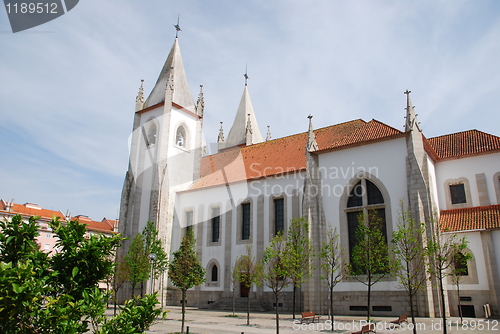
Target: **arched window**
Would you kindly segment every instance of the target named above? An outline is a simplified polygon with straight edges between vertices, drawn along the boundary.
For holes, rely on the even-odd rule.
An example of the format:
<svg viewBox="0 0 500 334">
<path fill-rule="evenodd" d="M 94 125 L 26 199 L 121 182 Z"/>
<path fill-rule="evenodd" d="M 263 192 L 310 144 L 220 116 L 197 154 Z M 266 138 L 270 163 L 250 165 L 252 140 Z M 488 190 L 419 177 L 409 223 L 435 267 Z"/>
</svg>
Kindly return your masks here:
<svg viewBox="0 0 500 334">
<path fill-rule="evenodd" d="M 182 147 L 186 147 L 186 131 L 184 127 L 182 126 L 177 127 L 175 142 L 177 146 Z"/>
<path fill-rule="evenodd" d="M 362 219 L 366 219 L 368 223 L 377 222 L 385 239 L 386 244 L 387 242 L 387 237 L 386 214 L 385 209 L 386 205 L 382 193 L 376 185 L 371 181 L 367 179 L 360 179 L 354 186 L 348 196 L 346 212 L 347 219 L 349 250 L 349 257 L 352 258 L 352 251 L 356 244 L 356 232 Z"/>
<path fill-rule="evenodd" d="M 211 271 L 211 281 L 213 282 L 217 282 L 218 280 L 218 268 L 216 264 L 213 264 Z"/>
<path fill-rule="evenodd" d="M 156 144 L 157 134 L 157 128 L 155 124 L 153 123 L 152 123 L 149 128 L 147 138 L 147 145 L 150 147 L 155 145 Z"/>
</svg>

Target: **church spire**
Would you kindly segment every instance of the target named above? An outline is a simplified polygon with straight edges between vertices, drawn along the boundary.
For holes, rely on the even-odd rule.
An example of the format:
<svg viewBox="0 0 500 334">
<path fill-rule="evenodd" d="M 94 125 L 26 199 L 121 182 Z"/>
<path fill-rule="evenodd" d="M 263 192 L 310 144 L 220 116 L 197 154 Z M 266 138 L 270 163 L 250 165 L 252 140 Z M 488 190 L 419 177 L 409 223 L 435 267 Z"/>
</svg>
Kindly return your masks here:
<svg viewBox="0 0 500 334">
<path fill-rule="evenodd" d="M 308 117 L 309 121 L 308 140 L 307 145 L 306 147 L 308 152 L 314 152 L 318 150 L 318 145 L 316 141 L 315 135 L 313 130 L 312 121 L 312 115 L 309 115 Z"/>
<path fill-rule="evenodd" d="M 142 110 L 144 106 L 144 89 L 143 87 L 144 79 L 141 79 L 141 84 L 138 93 L 136 97 L 136 111 Z"/>
<path fill-rule="evenodd" d="M 152 106 L 165 101 L 165 90 L 168 84 L 170 85 L 169 89 L 173 89 L 173 102 L 195 113 L 195 106 L 193 98 L 190 92 L 184 68 L 178 41 L 177 37 L 166 60 L 155 85 L 145 103 L 144 108 Z M 173 88 L 175 82 L 175 90 Z"/>
<path fill-rule="evenodd" d="M 414 110 L 414 107 L 411 102 L 410 95 L 411 91 L 407 90 L 403 93 L 407 95 L 407 105 L 405 109 L 406 111 L 405 133 L 406 132 L 412 131 L 415 126 L 419 132 L 423 132 L 422 131 L 419 125 L 420 123 L 418 122 L 417 115 Z"/>
<path fill-rule="evenodd" d="M 225 148 L 227 148 L 244 144 L 246 145 L 249 141 L 253 144 L 259 143 L 264 141 L 257 122 L 249 94 L 247 85 L 245 85 L 244 90 L 236 115 L 232 126 L 227 137 Z M 251 140 L 247 140 L 247 126 L 250 122 L 251 130 Z"/>
</svg>

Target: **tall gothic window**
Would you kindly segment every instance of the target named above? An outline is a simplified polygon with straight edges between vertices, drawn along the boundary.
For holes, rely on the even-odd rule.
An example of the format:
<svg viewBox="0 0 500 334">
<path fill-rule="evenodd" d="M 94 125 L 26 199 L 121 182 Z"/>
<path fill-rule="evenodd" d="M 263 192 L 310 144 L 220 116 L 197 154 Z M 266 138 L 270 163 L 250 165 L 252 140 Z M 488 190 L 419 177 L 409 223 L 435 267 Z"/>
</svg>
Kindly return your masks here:
<svg viewBox="0 0 500 334">
<path fill-rule="evenodd" d="M 212 221 L 212 236 L 211 241 L 213 242 L 217 242 L 219 241 L 220 233 L 220 208 L 213 208 L 213 213 L 212 211 L 213 216 Z"/>
<path fill-rule="evenodd" d="M 277 235 L 280 233 L 284 233 L 284 198 L 274 199 L 274 205 L 275 231 L 275 235 Z"/>
<path fill-rule="evenodd" d="M 384 197 L 378 187 L 372 182 L 366 179 L 361 179 L 352 189 L 348 197 L 346 210 L 348 230 L 349 253 L 350 259 L 352 256 L 352 251 L 356 243 L 356 234 L 360 221 L 361 217 L 366 217 L 366 219 L 377 219 L 381 224 L 381 229 L 387 243 L 387 233 L 385 207 Z"/>
<path fill-rule="evenodd" d="M 213 264 L 211 271 L 211 281 L 214 282 L 218 281 L 218 268 L 216 264 Z"/>
<path fill-rule="evenodd" d="M 245 203 L 243 204 L 242 205 L 242 236 L 242 240 L 246 240 L 250 239 L 250 203 Z"/>
</svg>

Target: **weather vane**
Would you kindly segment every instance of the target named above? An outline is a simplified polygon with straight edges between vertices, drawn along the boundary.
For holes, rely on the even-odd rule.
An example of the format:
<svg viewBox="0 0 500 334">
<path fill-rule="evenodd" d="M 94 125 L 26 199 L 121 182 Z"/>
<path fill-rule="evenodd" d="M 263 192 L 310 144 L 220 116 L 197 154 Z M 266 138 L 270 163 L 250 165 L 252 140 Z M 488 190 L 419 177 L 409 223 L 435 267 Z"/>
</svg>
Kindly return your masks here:
<svg viewBox="0 0 500 334">
<path fill-rule="evenodd" d="M 248 70 L 247 72 L 247 66 L 246 64 L 246 68 L 244 76 L 245 78 L 245 86 L 247 86 L 247 82 L 249 78 L 248 73 L 247 75 Z"/>
<path fill-rule="evenodd" d="M 179 13 L 178 18 L 177 24 L 174 24 L 174 26 L 176 30 L 176 38 L 178 38 L 178 32 L 181 31 L 182 31 L 179 24 L 180 15 Z"/>
</svg>

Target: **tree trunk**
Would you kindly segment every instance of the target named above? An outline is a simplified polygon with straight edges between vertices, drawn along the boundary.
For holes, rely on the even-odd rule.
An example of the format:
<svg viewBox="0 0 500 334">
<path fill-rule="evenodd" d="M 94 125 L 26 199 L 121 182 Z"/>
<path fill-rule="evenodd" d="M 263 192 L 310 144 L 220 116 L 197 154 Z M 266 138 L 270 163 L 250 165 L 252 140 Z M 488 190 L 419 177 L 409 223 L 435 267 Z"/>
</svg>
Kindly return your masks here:
<svg viewBox="0 0 500 334">
<path fill-rule="evenodd" d="M 182 318 L 181 333 L 184 333 L 185 313 L 185 308 L 186 290 L 184 289 L 182 289 Z"/>
<path fill-rule="evenodd" d="M 294 283 L 293 288 L 293 294 L 292 311 L 293 319 L 297 318 L 295 317 L 296 303 L 296 286 Z"/>
<path fill-rule="evenodd" d="M 278 301 L 278 292 L 275 292 L 275 302 L 276 308 L 275 306 L 276 320 L 276 334 L 279 334 L 279 318 Z"/>
<path fill-rule="evenodd" d="M 443 277 L 440 277 L 439 280 L 439 285 L 441 297 L 441 302 L 442 306 L 441 311 L 442 309 L 442 313 L 443 325 L 442 323 L 443 330 L 443 334 L 447 334 L 446 317 L 446 312 L 445 299 L 443 283 Z"/>
<path fill-rule="evenodd" d="M 463 323 L 463 319 L 461 307 L 460 294 L 459 282 L 457 278 L 457 289 L 458 305 L 460 320 L 461 325 Z"/>
<path fill-rule="evenodd" d="M 410 308 L 410 312 L 412 320 L 413 328 L 413 334 L 417 334 L 416 324 L 415 321 L 414 313 L 413 298 L 413 291 L 410 291 L 409 296 Z"/>
<path fill-rule="evenodd" d="M 371 320 L 371 314 L 370 310 L 371 304 L 371 276 L 369 275 L 368 281 L 368 285 L 367 302 L 367 321 L 370 322 Z"/>
<path fill-rule="evenodd" d="M 235 316 L 235 298 L 236 300 L 235 293 L 235 286 L 233 283 L 233 316 Z"/>
<path fill-rule="evenodd" d="M 249 322 L 250 312 L 250 300 L 251 290 L 251 286 L 248 287 L 247 305 L 247 326 L 251 325 L 250 324 Z"/>
<path fill-rule="evenodd" d="M 330 287 L 330 319 L 333 323 L 334 320 L 333 307 L 333 287 Z"/>
</svg>

